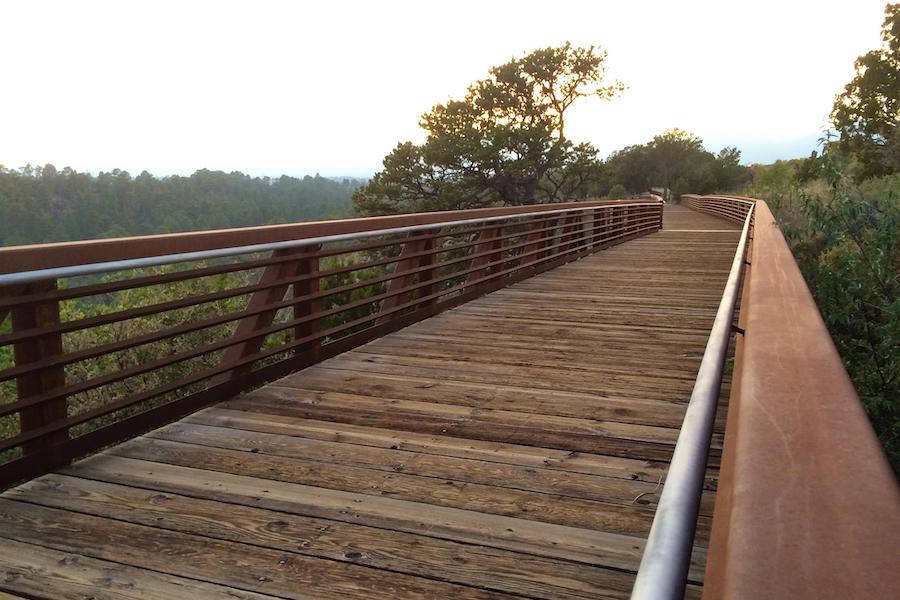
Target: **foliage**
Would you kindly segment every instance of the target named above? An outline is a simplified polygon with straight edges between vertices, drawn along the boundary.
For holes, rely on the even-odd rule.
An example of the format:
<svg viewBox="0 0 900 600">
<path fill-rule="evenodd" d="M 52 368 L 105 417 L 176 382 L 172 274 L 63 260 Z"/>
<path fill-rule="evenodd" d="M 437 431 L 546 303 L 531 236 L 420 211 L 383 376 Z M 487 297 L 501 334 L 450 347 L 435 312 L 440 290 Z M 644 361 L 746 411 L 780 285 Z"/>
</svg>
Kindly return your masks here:
<svg viewBox="0 0 900 600">
<path fill-rule="evenodd" d="M 258 268 L 209 276 L 172 283 L 127 289 L 115 292 L 60 302 L 60 320 L 68 322 L 248 286 L 259 282 L 263 270 Z M 63 334 L 63 347 L 66 355 L 226 315 L 239 315 L 248 305 L 250 293 L 75 331 Z M 73 385 L 142 365 L 182 352 L 203 347 L 233 336 L 238 322 L 234 320 L 72 363 L 65 367 L 66 385 Z M 224 353 L 218 350 L 69 396 L 67 400 L 70 415 L 79 414 L 165 385 L 219 365 Z M 71 429 L 74 437 L 137 413 L 204 389 L 208 382 L 198 382 L 83 423 Z M 321 277 L 320 289 L 326 290 L 367 280 L 373 280 L 384 274 L 383 269 L 369 268 Z M 386 287 L 384 283 L 323 297 L 320 308 L 327 310 L 382 293 Z M 354 309 L 338 312 L 322 319 L 320 329 L 328 329 L 374 313 L 379 303 L 368 303 Z M 165 266 L 92 277 L 78 284 L 111 282 L 119 279 L 163 274 L 175 271 L 176 266 Z M 328 271 L 351 266 L 372 258 L 365 253 L 351 252 L 322 260 L 319 270 Z M 0 440 L 19 434 L 19 418 L 14 414 L 0 418 Z M 276 348 L 294 339 L 294 329 L 289 329 L 266 336 L 263 349 Z M 17 397 L 15 380 L 0 383 L 0 404 L 14 401 Z M 0 370 L 14 366 L 12 346 L 0 347 Z M 276 313 L 274 322 L 281 323 L 293 318 L 292 308 L 283 308 Z M 18 456 L 18 448 L 0 454 L 0 463 Z M 0 334 L 11 332 L 9 316 L 0 321 Z M 203 262 L 181 264 L 179 268 L 199 269 L 209 265 Z M 275 355 L 263 362 L 274 362 L 284 356 Z M 253 254 L 250 259 L 262 257 Z"/>
<path fill-rule="evenodd" d="M 321 177 L 254 178 L 238 172 L 229 173 L 201 170 L 188 177 L 174 176 L 157 179 L 145 171 L 135 178 L 125 171 L 115 170 L 95 176 L 68 168 L 58 170 L 52 165 L 11 170 L 0 167 L 0 246 L 143 234 L 199 230 L 349 216 L 351 209 L 351 193 L 361 183 L 353 180 L 335 181 Z"/>
<path fill-rule="evenodd" d="M 400 143 L 383 161 L 384 168 L 364 187 L 354 193 L 354 205 L 363 215 L 482 207 L 494 204 L 518 205 L 554 201 L 564 197 L 583 194 L 587 184 L 596 173 L 596 150 L 588 144 L 573 144 L 565 135 L 566 113 L 575 102 L 584 97 L 611 98 L 623 89 L 621 84 L 604 85 L 606 53 L 592 46 L 582 48 L 566 45 L 541 49 L 491 69 L 488 78 L 473 83 L 464 98 L 437 105 L 421 117 L 420 124 L 428 134 L 424 144 Z"/>
<path fill-rule="evenodd" d="M 609 191 L 607 195 L 609 199 L 624 199 L 628 198 L 628 192 L 624 186 L 620 184 L 615 184 Z"/>
<path fill-rule="evenodd" d="M 883 444 L 895 471 L 900 472 L 900 235 L 900 174 L 867 181 L 861 185 L 844 176 L 836 179 L 827 194 L 819 195 L 806 190 L 800 193 L 799 211 L 803 219 L 792 218 L 794 225 L 785 228 L 795 255 L 879 438 Z"/>
<path fill-rule="evenodd" d="M 725 148 L 715 155 L 704 148 L 700 138 L 676 127 L 654 137 L 648 144 L 630 146 L 612 154 L 604 165 L 605 183 L 609 188 L 619 184 L 634 193 L 656 188 L 671 191 L 671 196 L 676 199 L 683 193 L 707 193 L 715 191 L 725 192 L 736 189 L 748 179 L 749 169 L 740 164 L 740 151 L 735 148 Z M 599 193 L 604 194 L 605 190 L 600 189 Z"/>
<path fill-rule="evenodd" d="M 859 57 L 855 63 L 856 75 L 837 97 L 830 116 L 840 136 L 841 147 L 855 156 L 860 166 L 858 177 L 862 179 L 875 175 L 892 173 L 900 170 L 900 134 L 897 129 L 900 124 L 900 4 L 888 4 L 885 9 L 885 18 L 882 28 L 883 46 Z"/>
<path fill-rule="evenodd" d="M 795 160 L 779 160 L 767 165 L 755 164 L 750 167 L 753 194 L 761 198 L 765 198 L 772 209 L 776 212 L 793 202 L 796 196 L 798 180 L 798 166 L 801 161 Z"/>
<path fill-rule="evenodd" d="M 60 302 L 60 320 L 67 322 L 219 291 L 249 284 L 251 276 L 250 272 L 238 272 L 161 285 L 130 289 L 108 294 Z M 65 353 L 72 353 L 240 310 L 245 307 L 248 296 L 239 296 L 63 334 L 63 345 Z M 70 364 L 65 367 L 67 384 L 75 384 L 169 356 L 175 353 L 209 344 L 233 334 L 235 323 L 227 323 Z M 68 397 L 69 415 L 75 415 L 140 392 L 152 389 L 218 364 L 222 353 L 217 351 Z M 90 421 L 73 428 L 74 436 L 203 388 L 195 385 Z M 11 415 L 0 419 L 0 440 L 18 433 L 18 417 Z M 0 385 L 0 404 L 16 400 L 15 381 L 8 381 Z M 131 271 L 130 275 L 136 277 L 171 272 L 174 267 L 158 267 Z M 13 366 L 12 348 L 8 345 L 0 355 L 0 370 Z M 9 332 L 11 322 L 8 317 L 0 325 L 2 331 Z M 112 281 L 116 276 L 103 276 L 96 281 Z M 14 457 L 17 451 L 11 451 L 1 459 Z M 204 263 L 194 263 L 197 268 L 203 267 Z"/>
<path fill-rule="evenodd" d="M 753 165 L 751 182 L 744 194 L 766 199 L 775 213 L 875 429 L 896 473 L 900 474 L 900 234 L 900 174 L 897 160 L 900 147 L 897 133 L 900 86 L 900 4 L 887 5 L 883 30 L 884 46 L 857 59 L 857 74 L 837 98 L 831 117 L 838 136 L 827 132 L 821 141 L 821 149 L 803 160 L 777 161 L 770 165 Z"/>
</svg>

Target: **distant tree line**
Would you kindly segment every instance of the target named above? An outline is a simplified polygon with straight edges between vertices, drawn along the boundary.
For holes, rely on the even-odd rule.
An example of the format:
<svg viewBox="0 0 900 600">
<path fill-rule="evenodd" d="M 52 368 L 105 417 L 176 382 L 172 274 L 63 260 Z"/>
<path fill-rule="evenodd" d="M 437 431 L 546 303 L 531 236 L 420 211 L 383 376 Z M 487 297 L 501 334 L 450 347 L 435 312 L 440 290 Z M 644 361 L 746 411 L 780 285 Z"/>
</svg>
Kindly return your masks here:
<svg viewBox="0 0 900 600">
<path fill-rule="evenodd" d="M 0 166 L 0 246 L 157 233 L 199 230 L 345 217 L 352 215 L 351 193 L 364 181 L 349 179 L 337 181 L 322 177 L 252 177 L 239 172 L 200 170 L 189 176 L 154 177 L 146 171 L 135 177 L 119 169 L 94 175 L 67 168 L 60 170 L 49 164 L 42 167 L 28 166 L 15 170 Z"/>
<path fill-rule="evenodd" d="M 667 192 L 671 199 L 676 200 L 684 193 L 704 193 L 733 191 L 747 184 L 752 178 L 751 169 L 740 164 L 740 151 L 735 148 L 725 147 L 717 155 L 705 149 L 700 138 L 683 130 L 675 128 L 656 136 L 647 144 L 630 146 L 614 153 L 597 167 L 597 177 L 588 190 L 591 195 L 616 197 L 625 194 L 635 194 L 655 188 Z"/>
</svg>

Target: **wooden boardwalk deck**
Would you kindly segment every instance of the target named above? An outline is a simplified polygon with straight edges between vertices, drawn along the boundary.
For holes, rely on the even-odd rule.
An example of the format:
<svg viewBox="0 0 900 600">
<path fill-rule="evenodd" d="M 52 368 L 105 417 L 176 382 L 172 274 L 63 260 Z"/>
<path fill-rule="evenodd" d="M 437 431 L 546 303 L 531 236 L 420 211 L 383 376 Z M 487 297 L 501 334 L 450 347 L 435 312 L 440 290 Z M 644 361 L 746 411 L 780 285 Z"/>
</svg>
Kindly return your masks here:
<svg viewBox="0 0 900 600">
<path fill-rule="evenodd" d="M 627 598 L 682 417 L 740 234 L 733 224 L 679 207 L 666 207 L 666 230 L 626 243 L 524 281 L 417 324 L 2 494 L 0 503 L 0 597 L 121 599 L 232 598 Z M 703 499 L 688 597 L 698 597 L 715 494 L 708 490 Z M 714 489 L 725 410 L 721 410 L 708 473 L 710 491 Z"/>
</svg>

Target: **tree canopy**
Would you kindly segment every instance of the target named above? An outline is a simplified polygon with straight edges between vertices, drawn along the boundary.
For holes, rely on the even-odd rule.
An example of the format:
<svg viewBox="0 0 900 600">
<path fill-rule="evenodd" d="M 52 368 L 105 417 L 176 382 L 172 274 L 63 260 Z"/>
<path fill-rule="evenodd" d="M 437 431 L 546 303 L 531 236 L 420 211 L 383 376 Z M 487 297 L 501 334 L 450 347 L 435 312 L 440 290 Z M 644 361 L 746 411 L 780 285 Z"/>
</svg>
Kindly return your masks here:
<svg viewBox="0 0 900 600">
<path fill-rule="evenodd" d="M 717 155 L 705 149 L 701 138 L 684 130 L 676 128 L 657 135 L 647 144 L 630 146 L 612 154 L 602 167 L 601 183 L 597 189 L 597 195 L 605 195 L 607 189 L 619 184 L 634 194 L 654 188 L 669 190 L 677 198 L 682 193 L 703 193 L 732 190 L 747 182 L 749 175 L 748 168 L 740 164 L 740 151 L 735 148 L 724 148 Z"/>
<path fill-rule="evenodd" d="M 831 115 L 831 119 L 840 136 L 841 149 L 852 151 L 862 165 L 861 177 L 897 172 L 900 168 L 900 134 L 897 129 L 900 124 L 900 4 L 888 4 L 885 9 L 885 19 L 882 26 L 883 47 L 871 51 L 859 57 L 855 62 L 856 74 L 837 97 Z"/>
<path fill-rule="evenodd" d="M 421 117 L 420 124 L 428 134 L 424 144 L 400 143 L 383 161 L 383 168 L 369 183 L 354 194 L 354 205 L 362 214 L 381 214 L 427 210 L 471 208 L 495 204 L 517 205 L 550 202 L 582 193 L 595 173 L 597 150 L 587 143 L 575 144 L 565 136 L 566 113 L 577 100 L 587 97 L 610 99 L 623 89 L 622 83 L 604 84 L 606 53 L 593 46 L 582 48 L 567 44 L 540 49 L 491 69 L 488 77 L 472 84 L 464 98 L 437 105 Z"/>
</svg>

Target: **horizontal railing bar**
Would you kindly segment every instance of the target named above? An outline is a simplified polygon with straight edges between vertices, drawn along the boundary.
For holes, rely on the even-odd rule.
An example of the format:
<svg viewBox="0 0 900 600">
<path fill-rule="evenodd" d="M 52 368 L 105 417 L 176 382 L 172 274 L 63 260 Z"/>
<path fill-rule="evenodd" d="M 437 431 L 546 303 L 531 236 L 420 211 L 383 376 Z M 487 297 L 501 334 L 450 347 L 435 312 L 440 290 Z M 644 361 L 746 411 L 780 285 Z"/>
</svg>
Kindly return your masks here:
<svg viewBox="0 0 900 600">
<path fill-rule="evenodd" d="M 71 332 L 176 310 L 250 294 L 255 292 L 311 280 L 317 280 L 374 267 L 392 264 L 404 259 L 431 256 L 439 253 L 476 246 L 480 243 L 478 240 L 453 246 L 414 253 L 403 257 L 391 257 L 345 267 L 282 279 L 272 283 L 262 284 L 258 283 L 197 296 L 189 296 L 184 298 L 97 316 L 67 321 L 52 326 L 21 330 L 0 336 L 0 347 L 30 338 Z M 289 261 L 314 258 L 313 254 L 293 256 Z M 511 235 L 503 238 L 523 237 L 525 233 Z M 495 250 L 481 255 L 495 254 Z M 641 215 L 649 219 L 654 215 Z"/>
<path fill-rule="evenodd" d="M 631 600 L 682 600 L 686 585 L 708 457 L 723 373 L 732 331 L 732 325 L 745 265 L 745 258 L 753 211 L 752 205 L 745 217 L 742 231 L 726 284 L 709 337 L 679 434 L 644 550 L 631 596 Z"/>
<path fill-rule="evenodd" d="M 288 241 L 266 243 L 132 259 L 111 261 L 12 273 L 0 274 L 0 286 L 17 285 L 43 280 L 64 278 L 185 262 L 227 257 L 236 255 L 294 248 L 300 246 L 355 240 L 387 235 L 433 230 L 438 223 L 425 224 L 350 233 L 320 236 Z M 535 216 L 553 214 L 565 214 L 595 209 L 604 209 L 608 206 L 622 208 L 632 206 L 658 206 L 657 202 L 635 203 L 536 211 L 516 214 L 441 222 L 440 227 L 447 227 L 519 219 Z"/>
<path fill-rule="evenodd" d="M 287 256 L 272 256 L 254 261 L 247 261 L 161 274 L 61 289 L 50 293 L 0 297 L 0 310 L 27 304 L 52 300 L 67 300 L 110 293 L 124 290 L 189 280 L 220 274 L 254 269 L 294 261 L 297 257 Z M 322 249 L 308 254 L 309 258 L 319 258 L 375 250 L 425 240 L 459 236 L 491 229 L 496 225 L 488 225 L 447 232 L 440 231 L 443 225 L 436 225 L 435 233 L 409 237 L 400 236 L 392 240 L 361 245 Z M 521 226 L 558 220 L 558 215 L 521 222 Z"/>
<path fill-rule="evenodd" d="M 87 391 L 204 355 L 250 340 L 265 337 L 316 320 L 344 312 L 425 287 L 532 255 L 542 253 L 572 242 L 567 241 L 513 257 L 505 258 L 439 278 L 425 281 L 394 291 L 363 299 L 325 311 L 284 322 L 240 336 L 235 336 L 196 348 L 104 375 L 82 382 L 0 406 L 0 417 L 34 406 Z M 651 230 L 653 227 L 643 227 L 614 238 L 591 241 L 564 253 L 560 253 L 538 259 L 525 266 L 516 266 L 498 273 L 507 274 L 523 268 L 531 269 L 543 262 L 559 258 L 596 245 L 601 245 L 632 234 Z M 496 278 L 497 274 L 490 275 L 413 300 L 403 306 L 418 304 Z M 363 318 L 364 322 L 381 318 L 396 311 L 392 309 L 386 311 L 379 311 Z M 294 347 L 290 345 L 278 347 L 284 350 Z M 294 299 L 294 304 L 304 299 Z M 224 370 L 233 370 L 234 366 Z"/>
<path fill-rule="evenodd" d="M 470 261 L 477 258 L 517 249 L 544 242 L 554 241 L 564 235 L 561 233 L 555 236 L 549 236 L 506 247 L 500 250 L 490 250 L 402 271 L 398 271 L 379 277 L 319 291 L 315 293 L 288 299 L 253 310 L 240 310 L 201 321 L 191 322 L 174 327 L 51 358 L 43 362 L 32 363 L 0 371 L 0 382 L 38 371 L 57 366 L 62 366 L 184 334 L 224 324 L 236 320 L 296 305 L 297 303 L 320 299 L 380 284 L 391 280 Z M 316 279 L 316 276 L 305 276 L 296 280 L 289 279 L 259 287 L 261 289 L 284 286 L 307 279 Z M 462 246 L 453 246 L 443 249 L 409 255 L 403 258 L 413 258 L 419 254 L 426 256 L 441 253 L 458 248 Z M 383 262 L 388 263 L 397 262 L 399 258 L 395 257 Z M 626 227 L 607 231 L 616 234 Z M 483 242 L 475 241 L 464 246 L 473 246 Z M 592 229 L 594 233 L 604 225 L 597 225 Z M 246 295 L 252 291 L 243 291 L 234 295 Z M 506 237 L 523 237 L 522 233 Z M 642 219 L 638 223 L 643 224 L 649 222 Z M 516 260 L 517 255 L 506 260 Z M 502 238 L 491 238 L 492 242 Z M 207 302 L 199 301 L 195 304 L 202 304 Z M 542 231 L 553 231 L 549 228 Z M 37 335 L 41 330 L 35 330 Z"/>
<path fill-rule="evenodd" d="M 396 227 L 435 224 L 465 219 L 482 219 L 487 217 L 520 215 L 551 206 L 556 210 L 571 208 L 588 208 L 624 204 L 620 201 L 582 201 L 547 204 L 429 212 L 311 222 L 165 234 L 156 234 L 127 238 L 109 238 L 0 248 L 0 273 L 12 273 L 117 260 L 134 259 L 264 243 L 299 240 L 313 237 L 370 231 L 378 231 Z"/>
<path fill-rule="evenodd" d="M 12 438 L 0 441 L 0 452 L 43 436 L 129 407 L 214 376 L 277 354 L 285 353 L 295 348 L 371 322 L 435 298 L 476 286 L 520 270 L 533 268 L 543 262 L 561 259 L 598 244 L 605 244 L 613 239 L 593 242 L 588 242 L 564 254 L 557 254 L 534 261 L 525 267 L 518 266 L 469 282 L 464 283 L 420 298 L 416 298 L 385 311 L 366 316 L 305 337 L 275 348 L 264 350 L 227 365 L 221 365 L 127 398 L 122 399 L 28 432 L 24 432 Z M 296 326 L 296 322 L 279 324 L 279 331 Z M 263 332 L 254 332 L 253 337 L 260 337 L 272 334 Z M 629 234 L 634 234 L 653 229 L 645 227 Z M 480 270 L 492 266 L 488 263 L 473 270 Z M 512 259 L 506 259 L 490 264 L 500 264 Z M 199 356 L 209 352 L 202 352 Z M 52 400 L 48 399 L 39 402 Z"/>
</svg>

